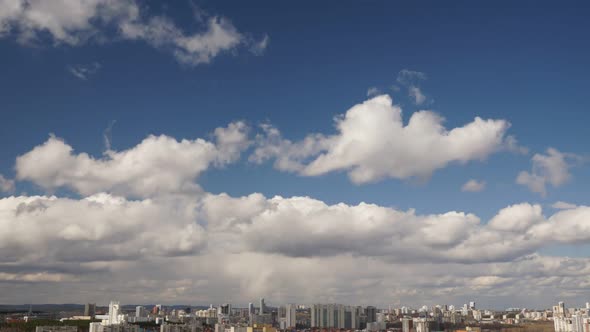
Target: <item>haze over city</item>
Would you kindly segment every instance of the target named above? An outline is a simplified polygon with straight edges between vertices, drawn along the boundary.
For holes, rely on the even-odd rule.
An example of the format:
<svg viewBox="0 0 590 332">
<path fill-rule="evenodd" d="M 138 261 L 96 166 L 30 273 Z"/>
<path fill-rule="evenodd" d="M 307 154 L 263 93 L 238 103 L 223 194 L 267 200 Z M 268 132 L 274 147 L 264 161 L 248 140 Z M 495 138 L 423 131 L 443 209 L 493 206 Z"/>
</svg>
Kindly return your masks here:
<svg viewBox="0 0 590 332">
<path fill-rule="evenodd" d="M 120 304 L 205 306 L 227 304 L 242 308 L 262 297 L 277 307 L 294 303 L 313 314 L 313 304 L 341 304 L 333 311 L 368 317 L 367 308 L 422 308 L 436 316 L 436 305 L 453 305 L 467 317 L 480 309 L 528 308 L 538 310 L 529 317 L 570 319 L 586 315 L 590 298 L 590 131 L 589 3 L 537 1 L 268 1 L 0 0 L 0 304 L 97 303 L 117 312 Z M 235 313 L 252 325 L 252 312 Z M 513 322 L 518 312 L 497 316 Z M 404 312 L 395 315 L 400 324 Z"/>
</svg>

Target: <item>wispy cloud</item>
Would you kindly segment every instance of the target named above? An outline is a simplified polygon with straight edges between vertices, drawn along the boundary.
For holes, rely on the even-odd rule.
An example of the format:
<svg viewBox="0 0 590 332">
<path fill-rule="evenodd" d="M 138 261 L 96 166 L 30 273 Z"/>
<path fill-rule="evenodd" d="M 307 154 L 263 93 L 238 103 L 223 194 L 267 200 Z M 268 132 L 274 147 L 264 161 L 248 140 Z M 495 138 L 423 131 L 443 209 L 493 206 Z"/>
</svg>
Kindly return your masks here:
<svg viewBox="0 0 590 332">
<path fill-rule="evenodd" d="M 554 187 L 558 187 L 564 185 L 571 177 L 570 168 L 583 161 L 582 157 L 572 153 L 563 153 L 554 148 L 548 148 L 546 154 L 535 154 L 532 158 L 532 168 L 531 172 L 523 171 L 519 173 L 516 179 L 516 183 L 528 187 L 530 191 L 537 193 L 544 197 L 547 193 L 547 185 Z"/>
<path fill-rule="evenodd" d="M 484 190 L 486 186 L 486 182 L 482 180 L 471 179 L 465 183 L 462 187 L 461 190 L 464 192 L 480 192 Z"/>
<path fill-rule="evenodd" d="M 5 178 L 1 173 L 0 176 L 0 192 L 5 192 L 9 193 L 13 192 L 15 188 L 15 184 L 14 180 L 12 180 Z"/>
<path fill-rule="evenodd" d="M 422 92 L 420 88 L 415 86 L 411 86 L 408 88 L 409 92 L 409 96 L 412 97 L 416 105 L 420 105 L 422 104 L 426 101 L 426 97 Z"/>
<path fill-rule="evenodd" d="M 398 84 L 407 87 L 408 95 L 416 105 L 421 105 L 425 103 L 428 99 L 422 90 L 419 85 L 421 81 L 427 80 L 427 75 L 422 72 L 404 69 L 399 72 L 396 80 Z"/>
<path fill-rule="evenodd" d="M 107 152 L 112 150 L 112 130 L 116 122 L 116 120 L 112 120 L 107 127 L 103 133 L 103 138 L 105 150 Z"/>
<path fill-rule="evenodd" d="M 577 205 L 561 201 L 557 201 L 551 205 L 552 208 L 557 209 L 572 209 L 577 208 Z"/>
<path fill-rule="evenodd" d="M 270 41 L 270 37 L 266 34 L 258 41 L 254 41 L 251 47 L 250 48 L 250 52 L 258 56 L 264 55 Z"/>
<path fill-rule="evenodd" d="M 398 74 L 397 78 L 397 82 L 403 85 L 410 85 L 415 83 L 418 81 L 424 80 L 428 79 L 426 74 L 422 72 L 405 69 L 402 69 Z"/>
<path fill-rule="evenodd" d="M 379 88 L 375 87 L 369 87 L 367 90 L 367 94 L 366 92 L 367 97 L 373 97 L 378 95 L 381 94 L 381 90 Z"/>
<path fill-rule="evenodd" d="M 92 63 L 84 65 L 82 64 L 71 65 L 67 66 L 67 70 L 74 76 L 82 80 L 87 80 L 92 76 L 98 72 L 98 70 L 102 67 L 101 64 L 97 62 Z"/>
</svg>

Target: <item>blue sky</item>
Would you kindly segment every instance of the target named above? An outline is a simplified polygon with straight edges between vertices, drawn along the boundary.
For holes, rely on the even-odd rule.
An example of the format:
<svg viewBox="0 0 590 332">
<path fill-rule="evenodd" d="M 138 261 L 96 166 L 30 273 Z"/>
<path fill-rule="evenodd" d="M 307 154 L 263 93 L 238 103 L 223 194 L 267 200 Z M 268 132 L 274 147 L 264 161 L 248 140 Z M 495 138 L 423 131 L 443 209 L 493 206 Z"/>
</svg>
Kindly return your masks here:
<svg viewBox="0 0 590 332">
<path fill-rule="evenodd" d="M 204 8 L 230 16 L 234 25 L 258 35 L 269 34 L 271 41 L 263 57 L 250 54 L 222 55 L 209 64 L 192 68 L 180 65 L 168 54 L 141 43 L 114 43 L 106 45 L 22 47 L 13 40 L 2 40 L 2 107 L 5 118 L 2 125 L 2 174 L 11 174 L 15 157 L 43 141 L 51 132 L 71 143 L 75 149 L 98 155 L 103 151 L 102 133 L 111 121 L 116 120 L 113 130 L 113 146 L 120 150 L 133 146 L 148 134 L 165 134 L 179 138 L 204 136 L 213 128 L 235 120 L 244 120 L 254 125 L 269 120 L 290 138 L 298 139 L 310 132 L 333 132 L 333 117 L 366 98 L 367 88 L 374 86 L 392 94 L 395 102 L 402 105 L 406 119 L 417 107 L 408 100 L 405 92 L 388 91 L 399 71 L 407 68 L 428 74 L 422 88 L 434 101 L 429 107 L 445 117 L 447 127 L 459 126 L 477 117 L 506 119 L 512 123 L 511 133 L 534 153 L 551 146 L 569 152 L 584 153 L 585 124 L 588 120 L 586 92 L 589 74 L 585 63 L 590 51 L 583 43 L 587 25 L 587 8 L 571 3 L 568 7 L 539 3 L 509 8 L 503 3 L 469 6 L 468 2 L 451 6 L 373 2 L 344 4 L 337 10 L 331 5 L 309 7 L 303 3 L 288 9 L 284 4 L 262 3 L 258 6 L 237 6 L 231 3 L 203 3 Z M 489 214 L 510 202 L 528 200 L 529 193 L 512 182 L 518 171 L 528 168 L 529 158 L 516 156 L 493 156 L 488 162 L 441 170 L 425 186 L 390 180 L 360 188 L 349 183 L 343 174 L 307 179 L 252 167 L 245 162 L 206 176 L 203 185 L 211 191 L 241 194 L 254 190 L 270 195 L 308 194 L 332 202 L 373 202 L 405 208 L 414 207 L 425 212 L 441 212 L 451 208 Z M 576 180 L 557 193 L 551 192 L 547 199 L 577 201 L 586 188 L 578 184 L 588 173 L 578 168 Z M 490 179 L 490 192 L 471 195 L 459 192 L 460 184 L 469 177 Z M 102 68 L 87 81 L 82 81 L 66 71 L 67 65 L 99 62 Z M 164 10 L 189 27 L 192 19 L 190 3 Z M 153 11 L 163 10 L 152 3 Z M 247 187 L 243 183 L 246 174 L 249 182 Z"/>
<path fill-rule="evenodd" d="M 15 159 L 48 140 L 50 133 L 62 139 L 78 153 L 85 152 L 98 159 L 105 158 L 104 132 L 112 121 L 111 142 L 114 151 L 130 150 L 150 134 L 169 136 L 178 139 L 212 138 L 213 129 L 241 120 L 249 126 L 252 137 L 261 133 L 259 125 L 267 122 L 279 129 L 284 138 L 297 142 L 312 133 L 336 134 L 334 117 L 371 98 L 366 92 L 373 87 L 390 96 L 402 109 L 404 122 L 417 110 L 432 110 L 445 118 L 444 126 L 450 129 L 468 124 L 475 118 L 507 120 L 511 125 L 506 134 L 514 136 L 529 154 L 501 151 L 489 154 L 484 161 L 454 162 L 434 171 L 428 180 L 386 178 L 363 184 L 352 183 L 345 168 L 316 176 L 306 176 L 276 169 L 272 160 L 260 164 L 247 160 L 255 146 L 244 149 L 238 159 L 221 167 L 211 167 L 198 175 L 198 185 L 211 194 L 227 193 L 235 198 L 257 192 L 267 197 L 309 196 L 330 204 L 367 202 L 404 211 L 414 208 L 419 215 L 461 211 L 475 214 L 485 223 L 506 206 L 523 202 L 541 204 L 547 217 L 560 210 L 550 207 L 558 201 L 584 206 L 589 193 L 588 140 L 590 69 L 588 39 L 590 7 L 586 2 L 504 1 L 409 2 L 361 1 L 315 2 L 233 1 L 174 2 L 165 6 L 154 0 L 139 6 L 146 17 L 166 16 L 184 33 L 200 32 L 206 19 L 223 16 L 243 35 L 242 45 L 222 50 L 205 63 L 183 64 L 168 48 L 118 34 L 114 25 L 97 26 L 106 39 L 94 38 L 73 45 L 38 27 L 35 38 L 23 41 L 20 35 L 24 29 L 17 17 L 6 23 L 12 29 L 0 36 L 0 173 L 7 179 L 16 179 Z M 533 155 L 544 154 L 550 146 L 571 157 L 568 181 L 548 187 L 545 197 L 515 182 L 520 171 L 531 172 Z M 86 196 L 67 185 L 48 188 L 31 179 L 16 180 L 15 189 L 1 193 L 0 197 L 56 193 L 60 196 L 79 198 Z M 551 256 L 588 257 L 585 239 L 540 248 L 538 252 Z M 408 94 L 407 87 L 396 80 L 402 70 L 421 72 L 426 78 L 413 82 L 427 98 L 420 106 Z M 463 192 L 460 187 L 471 178 L 487 183 L 481 192 Z M 73 75 L 70 68 L 90 68 L 96 64 L 96 70 L 83 79 Z M 262 51 L 250 52 L 266 36 L 268 42 Z"/>
</svg>

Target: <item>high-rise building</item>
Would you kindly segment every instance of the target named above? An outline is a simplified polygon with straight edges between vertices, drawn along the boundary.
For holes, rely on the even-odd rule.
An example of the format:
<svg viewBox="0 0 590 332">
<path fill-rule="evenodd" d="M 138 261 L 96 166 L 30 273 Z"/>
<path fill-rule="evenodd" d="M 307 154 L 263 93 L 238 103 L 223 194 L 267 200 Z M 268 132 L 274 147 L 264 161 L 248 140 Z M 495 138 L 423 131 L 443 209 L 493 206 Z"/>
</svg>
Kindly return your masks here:
<svg viewBox="0 0 590 332">
<path fill-rule="evenodd" d="M 575 323 L 569 316 L 566 311 L 564 302 L 559 302 L 557 306 L 553 306 L 553 312 L 554 330 L 557 332 L 572 332 Z M 578 317 L 572 317 L 576 319 Z"/>
<path fill-rule="evenodd" d="M 96 315 L 96 304 L 94 303 L 87 303 L 86 305 L 85 303 L 84 316 L 88 316 L 93 317 Z"/>
<path fill-rule="evenodd" d="M 565 314 L 566 313 L 565 306 L 564 302 L 559 302 L 558 305 L 560 309 L 559 308 L 559 312 L 562 314 Z"/>
<path fill-rule="evenodd" d="M 218 317 L 221 313 L 221 315 L 230 316 L 231 314 L 231 304 L 229 304 L 225 303 L 227 304 L 222 304 L 218 309 Z"/>
<path fill-rule="evenodd" d="M 248 320 L 250 325 L 251 325 L 253 321 L 253 317 L 255 314 L 255 308 L 253 303 L 249 303 L 248 306 Z"/>
<path fill-rule="evenodd" d="M 141 306 L 137 306 L 136 309 L 136 317 L 145 317 L 147 316 L 147 312 L 145 307 Z"/>
<path fill-rule="evenodd" d="M 482 319 L 482 314 L 480 310 L 473 310 L 472 313 L 473 319 L 477 321 L 483 320 Z"/>
<path fill-rule="evenodd" d="M 413 329 L 413 321 L 411 317 L 403 317 L 402 320 L 402 332 L 411 332 Z"/>
<path fill-rule="evenodd" d="M 362 307 L 354 307 L 354 306 L 350 308 L 350 312 L 351 320 L 350 328 L 356 330 L 360 329 L 360 318 L 361 314 L 363 311 Z"/>
<path fill-rule="evenodd" d="M 286 327 L 295 327 L 296 325 L 296 305 L 294 304 L 287 304 L 286 307 L 286 311 L 285 315 L 286 321 Z"/>
<path fill-rule="evenodd" d="M 579 332 L 583 332 L 584 330 L 584 315 L 578 313 L 571 316 L 572 326 L 572 331 Z"/>
<path fill-rule="evenodd" d="M 120 324 L 124 322 L 124 317 L 121 313 L 121 310 L 120 305 L 118 301 L 111 301 L 109 305 L 109 311 L 108 318 L 104 325 L 116 325 Z"/>
<path fill-rule="evenodd" d="M 334 313 L 335 305 L 331 304 L 314 304 L 311 308 L 311 321 L 312 327 L 320 327 L 324 328 L 329 327 L 336 327 L 336 323 L 334 319 L 335 317 Z"/>
<path fill-rule="evenodd" d="M 428 318 L 413 318 L 413 325 L 416 332 L 429 332 L 438 330 L 438 324 L 430 319 Z"/>
<path fill-rule="evenodd" d="M 249 316 L 252 316 L 255 312 L 254 305 L 253 303 L 249 303 L 248 306 L 248 312 Z"/>
<path fill-rule="evenodd" d="M 310 315 L 311 327 L 319 327 L 320 315 L 318 304 L 312 304 L 310 308 Z"/>
<path fill-rule="evenodd" d="M 162 305 L 160 304 L 155 305 L 152 309 L 152 314 L 156 315 L 161 314 L 162 314 Z"/>
<path fill-rule="evenodd" d="M 469 312 L 468 304 L 464 304 L 462 308 L 462 315 L 464 316 L 468 316 Z"/>
<path fill-rule="evenodd" d="M 229 322 L 232 310 L 231 305 L 226 303 L 221 305 L 217 308 L 217 314 L 218 322 L 221 323 L 225 322 Z"/>
<path fill-rule="evenodd" d="M 367 317 L 367 323 L 369 323 L 376 322 L 377 320 L 377 311 L 376 307 L 372 306 L 367 306 L 365 309 L 365 314 Z"/>
<path fill-rule="evenodd" d="M 265 312 L 265 302 L 264 298 L 260 298 L 259 303 L 260 308 L 259 309 L 259 314 L 264 314 Z"/>
<path fill-rule="evenodd" d="M 361 325 L 361 313 L 364 318 L 364 312 L 361 307 L 356 307 L 346 306 L 339 304 L 313 304 L 311 307 L 311 327 L 332 328 L 336 328 L 359 329 Z"/>
</svg>

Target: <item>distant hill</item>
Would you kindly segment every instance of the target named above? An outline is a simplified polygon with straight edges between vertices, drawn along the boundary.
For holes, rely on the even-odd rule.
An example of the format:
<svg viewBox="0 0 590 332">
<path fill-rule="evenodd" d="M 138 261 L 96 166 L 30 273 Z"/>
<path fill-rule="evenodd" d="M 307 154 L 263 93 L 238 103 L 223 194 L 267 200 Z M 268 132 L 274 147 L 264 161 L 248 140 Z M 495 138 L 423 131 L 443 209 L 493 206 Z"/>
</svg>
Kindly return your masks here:
<svg viewBox="0 0 590 332">
<path fill-rule="evenodd" d="M 32 307 L 33 312 L 50 312 L 73 311 L 84 311 L 84 305 L 76 304 L 33 304 Z M 31 304 L 12 305 L 4 304 L 0 304 L 0 313 L 7 313 L 28 312 L 31 307 Z"/>
<path fill-rule="evenodd" d="M 33 312 L 37 313 L 42 312 L 50 312 L 52 313 L 66 311 L 66 312 L 77 311 L 83 312 L 85 304 L 33 304 L 32 307 Z M 31 304 L 20 304 L 16 305 L 4 304 L 0 304 L 0 313 L 17 313 L 28 312 L 30 308 Z M 168 308 L 183 309 L 189 307 L 193 310 L 199 310 L 208 308 L 208 306 L 175 305 L 163 305 Z M 121 306 L 125 310 L 134 310 L 139 305 L 133 304 L 125 304 Z M 149 309 L 151 309 L 155 304 L 148 304 L 146 305 L 141 305 Z M 101 309 L 108 310 L 108 306 L 97 306 L 97 309 Z"/>
</svg>

